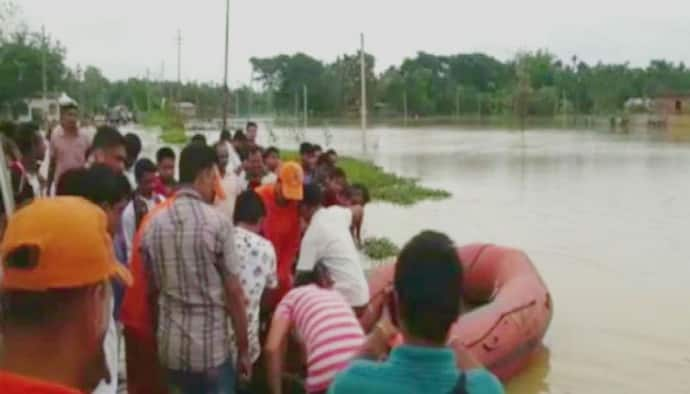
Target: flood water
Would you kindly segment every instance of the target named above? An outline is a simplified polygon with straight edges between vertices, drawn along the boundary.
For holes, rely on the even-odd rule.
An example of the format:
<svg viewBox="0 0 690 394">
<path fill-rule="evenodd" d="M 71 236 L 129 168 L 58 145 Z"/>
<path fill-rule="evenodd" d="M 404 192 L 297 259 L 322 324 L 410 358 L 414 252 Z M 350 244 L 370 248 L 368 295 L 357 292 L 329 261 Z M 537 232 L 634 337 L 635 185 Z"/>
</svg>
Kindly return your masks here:
<svg viewBox="0 0 690 394">
<path fill-rule="evenodd" d="M 389 171 L 421 179 L 425 185 L 449 190 L 454 197 L 440 202 L 425 202 L 405 208 L 379 202 L 367 207 L 366 234 L 387 236 L 401 245 L 422 229 L 436 229 L 447 233 L 460 244 L 480 241 L 522 248 L 531 256 L 552 293 L 556 311 L 545 341 L 545 349 L 535 356 L 528 370 L 507 385 L 508 393 L 690 393 L 690 243 L 688 238 L 690 223 L 690 144 L 666 142 L 661 134 L 650 133 L 616 134 L 591 131 L 538 130 L 524 133 L 498 130 L 400 129 L 378 128 L 368 131 L 367 154 L 363 149 L 359 130 L 308 130 L 306 139 L 336 148 L 341 153 L 366 156 Z M 276 131 L 272 142 L 294 150 L 296 142 L 288 131 Z"/>
</svg>

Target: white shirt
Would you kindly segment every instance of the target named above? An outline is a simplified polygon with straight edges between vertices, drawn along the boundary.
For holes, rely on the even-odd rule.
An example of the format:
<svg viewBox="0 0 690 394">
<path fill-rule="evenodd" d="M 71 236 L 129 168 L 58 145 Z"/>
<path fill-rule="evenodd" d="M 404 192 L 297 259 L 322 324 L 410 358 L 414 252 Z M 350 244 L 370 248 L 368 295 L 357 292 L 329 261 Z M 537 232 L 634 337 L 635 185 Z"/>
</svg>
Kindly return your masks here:
<svg viewBox="0 0 690 394">
<path fill-rule="evenodd" d="M 273 184 L 277 182 L 278 178 L 276 173 L 270 171 L 262 178 L 261 183 L 262 185 L 269 184 Z"/>
<path fill-rule="evenodd" d="M 249 355 L 252 362 L 256 362 L 261 352 L 261 346 L 259 340 L 259 318 L 262 294 L 266 288 L 275 289 L 278 284 L 276 268 L 276 255 L 272 244 L 262 237 L 239 226 L 235 226 L 235 246 L 240 265 L 240 271 L 239 278 L 247 301 L 246 308 L 248 329 Z"/>
<path fill-rule="evenodd" d="M 350 231 L 352 220 L 352 213 L 351 209 L 336 206 L 321 208 L 314 214 L 302 240 L 297 267 L 297 271 L 311 271 L 317 262 L 321 261 L 328 269 L 331 276 L 335 283 L 334 288 L 338 290 L 352 307 L 358 307 L 366 305 L 369 301 L 369 289 L 354 241 Z"/>
<path fill-rule="evenodd" d="M 228 163 L 226 167 L 226 173 L 235 173 L 236 169 L 241 165 L 241 160 L 239 155 L 231 143 L 226 141 L 225 143 L 228 149 L 229 154 L 229 158 Z"/>
<path fill-rule="evenodd" d="M 122 224 L 123 232 L 127 253 L 127 259 L 129 260 L 131 253 L 133 239 L 137 231 L 135 209 L 133 199 L 127 205 L 122 214 Z M 153 193 L 151 200 L 144 198 L 140 195 L 138 195 L 134 198 L 141 198 L 146 204 L 147 212 L 149 212 L 159 203 L 165 200 L 163 196 Z"/>
<path fill-rule="evenodd" d="M 236 199 L 240 192 L 237 179 L 237 175 L 231 172 L 226 172 L 225 176 L 221 178 L 220 183 L 226 198 L 222 199 L 216 198 L 214 205 L 233 223 L 233 218 Z"/>
<path fill-rule="evenodd" d="M 113 317 L 114 303 L 114 299 L 111 298 L 109 305 L 108 311 L 110 317 L 107 331 L 104 339 L 103 346 L 107 366 L 110 376 L 110 383 L 107 383 L 102 379 L 92 393 L 95 394 L 116 394 L 118 390 L 119 348 L 119 337 L 115 320 Z"/>
</svg>

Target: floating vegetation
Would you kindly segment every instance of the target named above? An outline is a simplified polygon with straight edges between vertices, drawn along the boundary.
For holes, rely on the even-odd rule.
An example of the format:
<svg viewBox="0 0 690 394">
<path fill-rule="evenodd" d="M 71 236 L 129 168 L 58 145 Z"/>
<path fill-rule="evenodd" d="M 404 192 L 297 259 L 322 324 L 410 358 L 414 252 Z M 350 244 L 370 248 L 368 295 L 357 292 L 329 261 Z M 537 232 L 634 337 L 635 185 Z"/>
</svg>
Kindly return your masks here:
<svg viewBox="0 0 690 394">
<path fill-rule="evenodd" d="M 397 256 L 400 250 L 399 247 L 386 237 L 369 237 L 364 240 L 362 246 L 362 251 L 370 258 L 374 260 L 380 260 L 392 257 Z"/>
</svg>

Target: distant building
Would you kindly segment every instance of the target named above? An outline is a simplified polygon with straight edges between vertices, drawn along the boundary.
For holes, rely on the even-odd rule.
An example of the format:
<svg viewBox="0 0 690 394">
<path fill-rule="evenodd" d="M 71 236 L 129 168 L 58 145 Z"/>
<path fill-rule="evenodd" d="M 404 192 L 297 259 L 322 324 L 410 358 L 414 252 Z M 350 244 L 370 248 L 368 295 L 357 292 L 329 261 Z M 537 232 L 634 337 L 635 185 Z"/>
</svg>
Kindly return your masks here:
<svg viewBox="0 0 690 394">
<path fill-rule="evenodd" d="M 19 121 L 32 121 L 39 122 L 45 120 L 49 122 L 57 122 L 60 118 L 60 106 L 70 103 L 76 104 L 76 101 L 64 93 L 47 93 L 45 101 L 42 96 L 40 97 L 34 97 L 24 100 L 27 107 L 27 112 L 19 117 Z"/>
<path fill-rule="evenodd" d="M 667 94 L 656 96 L 652 101 L 653 112 L 659 115 L 679 115 L 690 114 L 690 93 L 685 93 L 683 94 Z"/>
<path fill-rule="evenodd" d="M 197 113 L 197 109 L 195 104 L 188 102 L 179 102 L 174 104 L 174 108 L 179 114 L 188 119 L 196 117 Z"/>
<path fill-rule="evenodd" d="M 653 103 L 651 99 L 647 98 L 636 97 L 634 98 L 629 98 L 624 104 L 624 109 L 629 112 L 637 113 L 644 112 L 651 112 L 653 109 Z"/>
</svg>

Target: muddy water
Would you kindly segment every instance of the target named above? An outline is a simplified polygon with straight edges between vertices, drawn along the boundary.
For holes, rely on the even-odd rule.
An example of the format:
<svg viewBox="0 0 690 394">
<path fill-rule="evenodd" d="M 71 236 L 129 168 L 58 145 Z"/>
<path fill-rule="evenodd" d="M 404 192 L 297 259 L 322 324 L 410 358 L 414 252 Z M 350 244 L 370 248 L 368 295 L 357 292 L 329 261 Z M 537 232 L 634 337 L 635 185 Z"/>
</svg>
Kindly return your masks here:
<svg viewBox="0 0 690 394">
<path fill-rule="evenodd" d="M 401 244 L 422 229 L 437 229 L 448 233 L 459 243 L 490 242 L 521 247 L 531 256 L 552 292 L 556 311 L 542 351 L 536 355 L 529 369 L 507 385 L 509 393 L 690 393 L 690 171 L 690 145 L 665 141 L 662 135 L 647 133 L 623 135 L 588 131 L 540 131 L 528 132 L 486 131 L 373 129 L 368 135 L 365 155 L 358 130 L 309 130 L 307 138 L 346 153 L 367 156 L 386 169 L 402 175 L 418 177 L 427 185 L 451 190 L 453 198 L 440 202 L 427 202 L 408 208 L 376 203 L 367 209 L 366 230 L 369 234 L 384 235 Z M 263 135 L 264 143 L 273 143 L 294 149 L 294 138 L 289 131 L 275 131 L 275 139 Z"/>
</svg>

